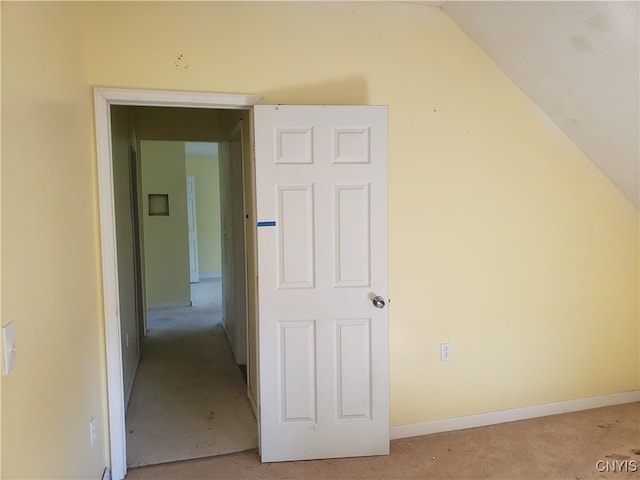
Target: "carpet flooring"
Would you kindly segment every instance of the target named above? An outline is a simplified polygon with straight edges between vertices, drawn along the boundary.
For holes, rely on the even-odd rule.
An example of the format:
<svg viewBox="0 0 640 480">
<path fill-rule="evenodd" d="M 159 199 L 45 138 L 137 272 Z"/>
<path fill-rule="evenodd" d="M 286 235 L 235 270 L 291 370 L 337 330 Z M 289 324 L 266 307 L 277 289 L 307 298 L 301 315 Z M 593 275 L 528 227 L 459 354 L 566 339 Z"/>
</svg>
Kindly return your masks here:
<svg viewBox="0 0 640 480">
<path fill-rule="evenodd" d="M 391 441 L 391 454 L 387 456 L 262 464 L 259 460 L 257 450 L 196 460 L 129 470 L 127 480 L 156 479 L 354 479 L 565 479 L 570 480 L 603 479 L 623 480 L 640 478 L 640 403 L 627 404 L 464 430 Z"/>
<path fill-rule="evenodd" d="M 221 321 L 221 288 L 219 279 L 208 279 L 192 286 L 193 306 L 188 308 L 153 310 L 149 312 L 148 335 L 141 340 L 141 358 L 126 417 L 127 437 L 127 466 L 140 466 L 223 454 L 257 448 L 257 424 L 246 394 L 246 385 L 240 370 L 234 361 Z"/>
</svg>

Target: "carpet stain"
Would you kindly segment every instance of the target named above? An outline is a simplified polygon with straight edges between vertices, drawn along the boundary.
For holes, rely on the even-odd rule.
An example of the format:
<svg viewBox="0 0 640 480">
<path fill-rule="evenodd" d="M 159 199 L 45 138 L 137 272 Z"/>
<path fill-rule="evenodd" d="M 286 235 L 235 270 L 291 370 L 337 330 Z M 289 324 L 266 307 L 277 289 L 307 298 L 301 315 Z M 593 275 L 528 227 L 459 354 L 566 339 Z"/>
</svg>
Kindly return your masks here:
<svg viewBox="0 0 640 480">
<path fill-rule="evenodd" d="M 600 428 L 606 429 L 610 429 L 611 427 L 615 427 L 616 422 L 617 423 L 620 423 L 620 420 L 615 420 L 615 424 L 614 422 L 605 423 L 601 423 L 597 425 Z"/>
<path fill-rule="evenodd" d="M 632 449 L 631 452 L 636 455 L 640 455 L 640 449 Z"/>
</svg>

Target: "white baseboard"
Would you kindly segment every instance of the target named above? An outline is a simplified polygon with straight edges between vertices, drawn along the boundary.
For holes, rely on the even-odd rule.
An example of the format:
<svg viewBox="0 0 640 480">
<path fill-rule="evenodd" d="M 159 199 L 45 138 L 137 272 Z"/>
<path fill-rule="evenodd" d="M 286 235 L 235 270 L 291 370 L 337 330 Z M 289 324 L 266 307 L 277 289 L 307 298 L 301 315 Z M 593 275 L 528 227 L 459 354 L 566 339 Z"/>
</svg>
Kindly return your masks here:
<svg viewBox="0 0 640 480">
<path fill-rule="evenodd" d="M 199 276 L 200 280 L 207 279 L 218 279 L 222 277 L 222 274 L 202 274 Z"/>
<path fill-rule="evenodd" d="M 147 305 L 147 309 L 149 310 L 153 310 L 173 308 L 180 308 L 189 307 L 191 306 L 191 302 L 175 302 L 171 303 L 167 303 L 151 304 Z"/>
<path fill-rule="evenodd" d="M 478 427 L 514 421 L 603 407 L 640 401 L 640 390 L 632 391 L 600 396 L 547 404 L 512 409 L 460 417 L 451 418 L 415 424 L 395 426 L 390 428 L 390 439 L 397 439 Z"/>
</svg>

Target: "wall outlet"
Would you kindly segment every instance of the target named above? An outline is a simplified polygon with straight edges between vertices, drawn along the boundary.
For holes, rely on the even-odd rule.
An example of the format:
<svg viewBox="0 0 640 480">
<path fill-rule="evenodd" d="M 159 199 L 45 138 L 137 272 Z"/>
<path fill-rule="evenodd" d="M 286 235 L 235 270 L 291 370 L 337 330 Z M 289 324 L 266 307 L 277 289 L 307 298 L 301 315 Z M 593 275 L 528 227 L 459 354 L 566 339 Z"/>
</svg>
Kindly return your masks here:
<svg viewBox="0 0 640 480">
<path fill-rule="evenodd" d="M 96 438 L 96 426 L 95 419 L 93 416 L 90 421 L 90 441 L 92 448 L 95 444 Z"/>
<path fill-rule="evenodd" d="M 450 361 L 452 356 L 451 344 L 449 343 L 442 343 L 440 346 L 440 360 L 443 361 Z"/>
</svg>

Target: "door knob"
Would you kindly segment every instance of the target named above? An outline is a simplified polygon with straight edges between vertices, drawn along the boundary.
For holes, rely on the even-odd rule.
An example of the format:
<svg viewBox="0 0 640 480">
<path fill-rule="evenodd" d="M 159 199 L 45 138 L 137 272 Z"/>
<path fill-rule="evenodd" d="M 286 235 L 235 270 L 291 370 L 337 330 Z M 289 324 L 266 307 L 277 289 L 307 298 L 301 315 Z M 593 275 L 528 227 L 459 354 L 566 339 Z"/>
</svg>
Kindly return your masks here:
<svg viewBox="0 0 640 480">
<path fill-rule="evenodd" d="M 384 299 L 380 296 L 375 296 L 372 301 L 374 306 L 381 309 L 385 307 L 385 303 Z"/>
</svg>

